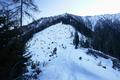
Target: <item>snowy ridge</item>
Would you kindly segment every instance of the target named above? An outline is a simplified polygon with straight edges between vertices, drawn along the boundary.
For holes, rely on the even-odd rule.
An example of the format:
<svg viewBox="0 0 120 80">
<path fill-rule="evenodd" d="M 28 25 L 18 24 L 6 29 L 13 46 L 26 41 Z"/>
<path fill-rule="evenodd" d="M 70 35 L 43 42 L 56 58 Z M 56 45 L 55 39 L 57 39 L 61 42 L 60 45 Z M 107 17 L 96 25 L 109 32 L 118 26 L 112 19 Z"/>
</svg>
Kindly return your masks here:
<svg viewBox="0 0 120 80">
<path fill-rule="evenodd" d="M 26 53 L 30 53 L 32 55 L 31 60 L 35 62 L 40 62 L 39 68 L 43 71 L 38 75 L 37 76 L 37 80 L 119 80 L 120 78 L 120 73 L 119 71 L 112 68 L 113 64 L 111 60 L 112 59 L 106 59 L 102 57 L 95 58 L 94 56 L 91 56 L 87 54 L 88 49 L 86 48 L 82 48 L 81 49 L 80 44 L 78 49 L 75 49 L 75 47 L 73 44 L 74 33 L 75 31 L 74 27 L 70 25 L 66 25 L 61 23 L 57 23 L 59 24 L 53 25 L 51 26 L 42 31 L 35 34 L 31 40 L 30 39 L 26 45 L 27 49 L 26 48 Z M 28 68 L 29 72 L 26 74 L 31 75 L 33 72 L 29 65 Z M 79 32 L 79 37 L 80 39 L 83 35 L 82 36 Z M 40 65 L 44 62 L 44 66 Z"/>
</svg>

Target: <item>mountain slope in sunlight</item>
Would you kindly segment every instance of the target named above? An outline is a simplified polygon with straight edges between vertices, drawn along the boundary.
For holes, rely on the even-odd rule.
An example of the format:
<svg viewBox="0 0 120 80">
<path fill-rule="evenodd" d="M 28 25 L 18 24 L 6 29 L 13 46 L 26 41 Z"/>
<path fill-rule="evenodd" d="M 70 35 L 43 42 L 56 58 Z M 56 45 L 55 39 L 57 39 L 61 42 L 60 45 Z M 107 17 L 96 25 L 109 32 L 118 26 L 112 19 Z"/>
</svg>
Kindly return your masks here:
<svg viewBox="0 0 120 80">
<path fill-rule="evenodd" d="M 75 49 L 75 45 L 73 44 L 74 36 L 76 31 L 75 30 L 71 25 L 67 25 L 60 23 L 57 24 L 52 26 L 51 26 L 42 31 L 35 34 L 31 40 L 30 39 L 26 45 L 27 49 L 26 48 L 26 53 L 30 53 L 32 55 L 31 60 L 34 62 L 38 62 L 40 63 L 38 67 L 40 68 L 42 72 L 38 75 L 37 74 L 37 79 L 40 80 L 119 80 L 120 78 L 120 73 L 117 68 L 116 70 L 112 68 L 113 64 L 113 63 L 110 57 L 106 58 L 98 56 L 99 57 L 95 57 L 91 55 L 88 55 L 88 49 L 86 48 L 82 48 L 79 44 L 78 49 Z M 33 73 L 33 69 L 32 71 L 31 66 L 28 66 L 28 75 L 32 75 Z M 79 37 L 79 41 L 82 37 L 84 40 L 87 38 L 78 32 Z"/>
</svg>

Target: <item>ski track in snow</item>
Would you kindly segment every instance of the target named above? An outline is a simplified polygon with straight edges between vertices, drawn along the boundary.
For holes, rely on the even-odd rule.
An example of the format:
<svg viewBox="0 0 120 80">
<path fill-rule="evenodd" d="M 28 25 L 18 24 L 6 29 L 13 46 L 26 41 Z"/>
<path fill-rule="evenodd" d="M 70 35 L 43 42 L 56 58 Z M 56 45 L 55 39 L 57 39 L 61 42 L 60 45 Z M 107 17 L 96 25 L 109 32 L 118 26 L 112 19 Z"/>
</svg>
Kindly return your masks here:
<svg viewBox="0 0 120 80">
<path fill-rule="evenodd" d="M 26 45 L 26 46 L 30 46 L 26 49 L 27 53 L 31 53 L 32 55 L 31 59 L 34 61 L 38 61 L 41 63 L 45 62 L 46 64 L 46 66 L 42 67 L 41 65 L 40 68 L 42 69 L 42 73 L 38 76 L 38 80 L 119 80 L 120 78 L 120 72 L 112 68 L 112 62 L 110 59 L 106 59 L 99 57 L 100 58 L 96 58 L 92 56 L 86 54 L 87 49 L 84 48 L 74 49 L 73 40 L 73 36 L 75 31 L 73 27 L 69 25 L 65 25 L 61 23 L 54 25 L 40 32 L 36 33 L 33 37 Z M 52 55 L 54 48 L 57 48 L 56 54 L 50 57 L 50 55 Z M 102 66 L 98 66 L 98 63 L 101 62 L 101 65 L 106 66 L 106 68 L 105 70 Z M 79 37 L 81 37 L 81 35 L 79 32 Z M 81 60 L 79 59 L 81 56 Z"/>
</svg>

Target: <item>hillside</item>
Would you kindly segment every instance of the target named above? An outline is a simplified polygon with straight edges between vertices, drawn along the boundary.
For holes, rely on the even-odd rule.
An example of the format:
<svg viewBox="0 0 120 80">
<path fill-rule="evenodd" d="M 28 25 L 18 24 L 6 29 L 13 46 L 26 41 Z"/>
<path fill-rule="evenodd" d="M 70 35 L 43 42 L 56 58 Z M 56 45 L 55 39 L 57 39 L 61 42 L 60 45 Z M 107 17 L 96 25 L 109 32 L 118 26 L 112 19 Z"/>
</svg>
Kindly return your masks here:
<svg viewBox="0 0 120 80">
<path fill-rule="evenodd" d="M 84 44 L 89 44 L 87 45 L 83 45 L 83 47 L 92 48 L 96 50 L 98 50 L 104 52 L 106 54 L 110 55 L 119 59 L 120 59 L 120 45 L 119 40 L 120 42 L 120 35 L 119 37 L 120 31 L 120 21 L 119 14 L 108 14 L 104 15 L 88 16 L 78 16 L 71 14 L 66 13 L 61 15 L 55 16 L 54 16 L 42 18 L 29 24 L 30 25 L 27 25 L 22 28 L 21 29 L 23 33 L 23 37 L 25 34 L 25 40 L 27 40 L 30 38 L 27 36 L 32 36 L 32 35 L 45 29 L 49 27 L 58 23 L 61 23 L 73 26 L 75 30 L 79 32 L 87 38 L 84 42 Z"/>
<path fill-rule="evenodd" d="M 29 64 L 28 67 L 28 71 L 25 75 L 29 76 L 29 78 L 34 78 L 40 80 L 119 80 L 120 76 L 119 68 L 118 67 L 116 68 L 112 67 L 114 66 L 113 59 L 115 59 L 115 58 L 105 55 L 104 56 L 106 57 L 100 56 L 101 52 L 99 51 L 94 51 L 96 52 L 96 56 L 93 55 L 93 53 L 90 53 L 88 48 L 82 48 L 80 44 L 79 44 L 77 49 L 75 49 L 75 44 L 74 46 L 73 41 L 75 37 L 75 33 L 76 31 L 73 26 L 69 25 L 61 24 L 63 23 L 59 23 L 55 25 L 53 25 L 37 33 L 28 41 L 26 45 L 27 49 L 26 48 L 26 53 L 30 53 L 32 55 L 31 60 L 31 61 L 35 63 L 36 67 L 32 68 L 33 66 L 33 64 Z M 85 36 L 78 32 L 79 40 L 81 39 L 81 38 L 85 40 L 86 39 Z M 42 73 L 38 73 L 38 71 L 40 72 Z M 113 77 L 110 77 L 111 76 Z"/>
</svg>

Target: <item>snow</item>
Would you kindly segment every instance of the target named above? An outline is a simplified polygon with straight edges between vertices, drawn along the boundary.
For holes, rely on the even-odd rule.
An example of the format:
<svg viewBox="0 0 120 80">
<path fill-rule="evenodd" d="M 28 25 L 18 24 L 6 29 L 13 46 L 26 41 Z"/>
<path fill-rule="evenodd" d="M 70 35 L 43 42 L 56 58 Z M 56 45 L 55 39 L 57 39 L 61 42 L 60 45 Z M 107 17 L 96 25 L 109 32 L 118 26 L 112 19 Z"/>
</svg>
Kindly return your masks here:
<svg viewBox="0 0 120 80">
<path fill-rule="evenodd" d="M 13 30 L 15 28 L 13 27 L 9 27 L 9 30 Z"/>
<path fill-rule="evenodd" d="M 58 24 L 51 26 L 48 28 L 42 31 L 35 34 L 31 40 L 30 39 L 26 45 L 27 49 L 26 50 L 26 54 L 29 53 L 31 53 L 32 57 L 31 58 L 32 61 L 37 62 L 43 63 L 46 65 L 42 66 L 39 66 L 39 67 L 42 71 L 38 76 L 38 80 L 119 80 L 120 78 L 120 72 L 116 70 L 113 69 L 112 66 L 113 65 L 111 60 L 109 59 L 105 59 L 101 57 L 97 58 L 94 57 L 86 54 L 86 52 L 89 50 L 86 48 L 81 48 L 80 45 L 78 49 L 75 49 L 75 47 L 73 44 L 73 40 L 74 36 L 73 36 L 75 31 L 73 27 L 69 25 L 65 25 L 61 23 L 58 23 Z M 31 74 L 30 66 L 28 66 L 29 73 L 27 74 Z M 56 54 L 53 53 L 55 48 L 57 48 L 56 53 Z M 81 34 L 79 32 L 79 38 L 81 38 Z M 104 65 L 107 68 L 103 68 Z"/>
</svg>

